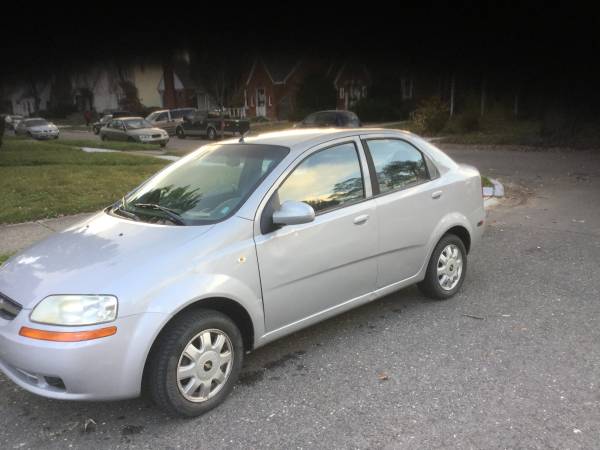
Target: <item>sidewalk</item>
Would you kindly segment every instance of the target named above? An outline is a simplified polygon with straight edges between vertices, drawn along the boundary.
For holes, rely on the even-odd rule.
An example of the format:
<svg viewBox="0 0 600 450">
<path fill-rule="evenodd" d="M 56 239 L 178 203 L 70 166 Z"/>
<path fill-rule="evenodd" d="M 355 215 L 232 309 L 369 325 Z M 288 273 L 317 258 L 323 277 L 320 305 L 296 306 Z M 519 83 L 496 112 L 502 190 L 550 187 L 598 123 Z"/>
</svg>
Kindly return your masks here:
<svg viewBox="0 0 600 450">
<path fill-rule="evenodd" d="M 85 213 L 51 219 L 46 219 L 33 222 L 14 224 L 0 225 L 0 255 L 9 254 L 13 253 L 27 247 L 40 240 L 56 232 L 61 231 L 91 216 L 96 213 Z"/>
</svg>

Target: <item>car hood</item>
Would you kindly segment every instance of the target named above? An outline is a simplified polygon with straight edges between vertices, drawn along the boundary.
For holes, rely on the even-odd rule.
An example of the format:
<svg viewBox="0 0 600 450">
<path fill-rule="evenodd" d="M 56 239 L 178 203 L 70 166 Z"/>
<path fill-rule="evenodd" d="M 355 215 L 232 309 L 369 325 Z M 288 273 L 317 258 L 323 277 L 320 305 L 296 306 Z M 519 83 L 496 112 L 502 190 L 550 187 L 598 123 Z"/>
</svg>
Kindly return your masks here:
<svg viewBox="0 0 600 450">
<path fill-rule="evenodd" d="M 169 253 L 207 232 L 213 226 L 176 226 L 149 224 L 112 216 L 103 212 L 89 219 L 63 231 L 55 234 L 13 257 L 0 268 L 0 291 L 27 309 L 33 308 L 40 300 L 51 294 L 112 294 L 119 296 L 118 287 L 128 284 L 119 281 L 135 272 L 151 265 L 155 268 L 168 259 Z"/>
<path fill-rule="evenodd" d="M 41 126 L 36 126 L 28 127 L 28 130 L 33 131 L 53 131 L 57 130 L 57 127 L 53 125 L 43 125 Z"/>
<path fill-rule="evenodd" d="M 166 133 L 162 129 L 153 127 L 154 128 L 133 129 L 131 129 L 127 130 L 128 134 L 133 135 L 157 134 L 162 134 Z"/>
</svg>

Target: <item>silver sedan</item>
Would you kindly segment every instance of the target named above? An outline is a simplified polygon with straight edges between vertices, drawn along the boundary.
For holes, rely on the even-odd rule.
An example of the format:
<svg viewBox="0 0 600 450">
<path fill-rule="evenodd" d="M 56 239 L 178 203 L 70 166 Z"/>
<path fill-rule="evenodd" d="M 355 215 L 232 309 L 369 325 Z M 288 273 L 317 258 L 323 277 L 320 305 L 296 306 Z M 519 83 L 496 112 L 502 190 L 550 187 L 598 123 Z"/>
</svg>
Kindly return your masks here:
<svg viewBox="0 0 600 450">
<path fill-rule="evenodd" d="M 170 139 L 166 131 L 152 126 L 148 121 L 140 117 L 122 117 L 117 119 L 113 119 L 100 129 L 100 138 L 103 140 L 111 140 L 158 144 L 164 148 Z"/>
<path fill-rule="evenodd" d="M 38 395 L 65 400 L 107 400 L 139 396 L 144 382 L 155 402 L 172 415 L 197 416 L 220 404 L 231 391 L 241 371 L 245 353 L 291 333 L 415 283 L 427 297 L 442 300 L 455 296 L 466 278 L 468 257 L 482 236 L 484 215 L 480 175 L 474 167 L 457 164 L 440 150 L 412 133 L 379 129 L 301 129 L 208 145 L 172 164 L 97 215 L 10 258 L 0 270 L 0 369 L 19 386 Z"/>
<path fill-rule="evenodd" d="M 16 135 L 23 135 L 31 137 L 35 139 L 58 139 L 60 134 L 58 127 L 52 123 L 42 118 L 28 118 L 18 122 L 14 130 Z"/>
</svg>

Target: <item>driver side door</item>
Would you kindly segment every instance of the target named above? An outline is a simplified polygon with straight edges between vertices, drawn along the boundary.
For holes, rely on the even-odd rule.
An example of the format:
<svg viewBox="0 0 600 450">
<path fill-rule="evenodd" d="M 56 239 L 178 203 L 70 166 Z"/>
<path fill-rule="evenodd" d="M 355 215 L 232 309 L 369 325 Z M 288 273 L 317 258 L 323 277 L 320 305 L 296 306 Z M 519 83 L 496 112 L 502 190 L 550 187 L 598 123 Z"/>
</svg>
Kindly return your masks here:
<svg viewBox="0 0 600 450">
<path fill-rule="evenodd" d="M 313 150 L 294 167 L 270 198 L 263 210 L 261 221 L 265 226 L 255 238 L 261 281 L 267 332 L 283 332 L 309 325 L 357 304 L 361 300 L 366 300 L 366 295 L 375 289 L 377 270 L 376 259 L 378 232 L 375 204 L 372 198 L 367 168 L 359 139 L 346 140 L 335 144 L 328 143 Z M 302 201 L 312 206 L 316 214 L 313 222 L 296 225 L 288 225 L 278 228 L 272 225 L 272 213 L 286 200 Z"/>
</svg>

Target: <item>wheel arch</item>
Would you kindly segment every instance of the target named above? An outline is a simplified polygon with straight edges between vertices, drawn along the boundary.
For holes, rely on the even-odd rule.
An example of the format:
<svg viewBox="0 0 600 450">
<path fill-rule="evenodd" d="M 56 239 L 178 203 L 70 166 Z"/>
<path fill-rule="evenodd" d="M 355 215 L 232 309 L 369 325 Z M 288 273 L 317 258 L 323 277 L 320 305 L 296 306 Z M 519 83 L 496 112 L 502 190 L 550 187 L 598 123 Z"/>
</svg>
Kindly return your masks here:
<svg viewBox="0 0 600 450">
<path fill-rule="evenodd" d="M 217 311 L 222 313 L 229 317 L 236 325 L 241 332 L 245 351 L 253 350 L 254 344 L 255 332 L 253 321 L 247 309 L 238 302 L 230 298 L 218 296 L 203 298 L 189 304 L 177 311 L 164 322 L 155 337 L 147 353 L 144 363 L 142 378 L 142 390 L 145 389 L 148 373 L 149 362 L 159 340 L 163 334 L 174 321 L 178 318 L 193 310 L 202 309 L 207 309 Z"/>
<path fill-rule="evenodd" d="M 440 238 L 448 234 L 453 234 L 460 238 L 464 245 L 467 253 L 468 255 L 470 251 L 471 241 L 471 237 L 470 233 L 468 229 L 461 225 L 456 225 L 447 230 Z M 439 243 L 439 238 L 438 241 Z"/>
</svg>

